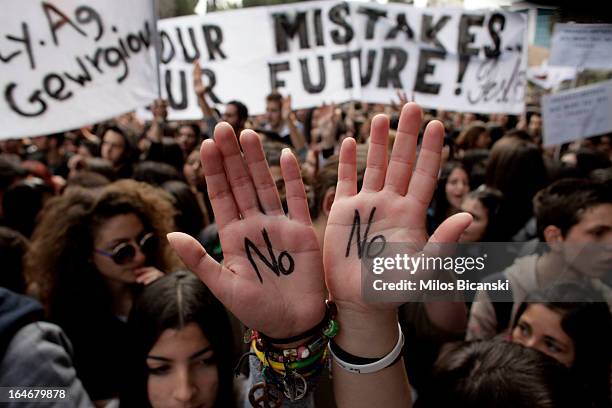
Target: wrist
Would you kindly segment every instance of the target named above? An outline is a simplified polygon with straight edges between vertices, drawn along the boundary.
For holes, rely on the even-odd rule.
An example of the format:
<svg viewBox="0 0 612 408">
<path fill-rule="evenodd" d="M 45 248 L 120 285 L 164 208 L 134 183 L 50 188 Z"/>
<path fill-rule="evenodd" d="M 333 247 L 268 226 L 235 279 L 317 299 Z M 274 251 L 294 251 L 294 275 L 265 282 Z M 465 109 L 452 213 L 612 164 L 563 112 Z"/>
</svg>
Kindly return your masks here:
<svg viewBox="0 0 612 408">
<path fill-rule="evenodd" d="M 339 307 L 337 319 L 340 327 L 340 331 L 334 339 L 335 343 L 350 354 L 365 357 L 378 358 L 387 354 L 391 351 L 398 341 L 398 332 L 397 327 L 398 321 L 396 309 L 383 311 L 358 311 L 347 309 L 343 309 Z"/>
<path fill-rule="evenodd" d="M 323 301 L 320 305 L 307 319 L 300 320 L 300 327 L 286 332 L 281 333 L 269 332 L 258 330 L 259 335 L 268 343 L 280 348 L 291 348 L 286 345 L 301 344 L 306 340 L 314 337 L 325 331 L 335 315 L 335 309 L 332 313 Z"/>
</svg>

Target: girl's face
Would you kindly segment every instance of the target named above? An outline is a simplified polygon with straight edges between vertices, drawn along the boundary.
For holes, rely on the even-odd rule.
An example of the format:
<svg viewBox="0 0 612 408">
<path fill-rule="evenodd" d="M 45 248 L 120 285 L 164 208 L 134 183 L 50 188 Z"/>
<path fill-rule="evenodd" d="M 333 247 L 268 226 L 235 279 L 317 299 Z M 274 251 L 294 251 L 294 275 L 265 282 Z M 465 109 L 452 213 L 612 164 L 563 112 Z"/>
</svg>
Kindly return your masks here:
<svg viewBox="0 0 612 408">
<path fill-rule="evenodd" d="M 201 165 L 199 151 L 193 150 L 189 155 L 186 160 L 183 168 L 183 172 L 186 180 L 190 186 L 196 187 L 202 184 L 204 178 L 204 174 L 203 169 Z"/>
<path fill-rule="evenodd" d="M 485 131 L 480 134 L 476 140 L 476 148 L 484 149 L 488 148 L 491 142 L 491 138 L 488 132 Z"/>
<path fill-rule="evenodd" d="M 541 304 L 530 304 L 521 316 L 517 325 L 512 332 L 512 342 L 520 344 L 526 347 L 535 349 L 553 358 L 568 367 L 573 365 L 575 358 L 575 350 L 573 341 L 564 331 L 561 326 L 561 315 Z"/>
<path fill-rule="evenodd" d="M 146 362 L 149 372 L 147 389 L 149 400 L 153 408 L 172 408 L 176 407 L 205 408 L 210 408 L 214 406 L 217 396 L 219 385 L 219 375 L 212 348 L 208 340 L 196 323 L 190 323 L 181 329 L 166 329 L 161 335 L 148 354 Z"/>
<path fill-rule="evenodd" d="M 464 197 L 469 191 L 468 174 L 461 168 L 454 168 L 450 174 L 445 187 L 446 196 L 449 203 L 452 208 L 457 210 L 461 208 L 461 204 Z"/>
<path fill-rule="evenodd" d="M 176 138 L 177 143 L 185 155 L 193 150 L 197 142 L 197 137 L 195 131 L 189 126 L 180 126 L 177 133 Z"/>
<path fill-rule="evenodd" d="M 461 207 L 461 211 L 470 213 L 473 217 L 473 221 L 463 233 L 460 238 L 460 242 L 480 242 L 484 236 L 489 220 L 487 208 L 477 199 L 469 197 L 466 197 L 463 201 Z"/>
<path fill-rule="evenodd" d="M 114 165 L 118 164 L 122 157 L 124 153 L 125 149 L 125 141 L 121 134 L 111 130 L 108 130 L 104 135 L 102 140 L 101 149 L 101 157 L 109 161 Z"/>
<path fill-rule="evenodd" d="M 140 246 L 142 239 L 149 231 L 145 231 L 142 223 L 136 214 L 125 214 L 117 215 L 106 220 L 97 231 L 94 241 L 93 263 L 106 280 L 130 284 L 136 282 L 136 277 L 135 270 L 145 266 L 146 261 L 146 257 Z M 120 264 L 116 263 L 110 256 L 116 248 L 127 245 L 133 245 L 135 250 L 134 255 L 131 259 L 127 259 Z"/>
</svg>

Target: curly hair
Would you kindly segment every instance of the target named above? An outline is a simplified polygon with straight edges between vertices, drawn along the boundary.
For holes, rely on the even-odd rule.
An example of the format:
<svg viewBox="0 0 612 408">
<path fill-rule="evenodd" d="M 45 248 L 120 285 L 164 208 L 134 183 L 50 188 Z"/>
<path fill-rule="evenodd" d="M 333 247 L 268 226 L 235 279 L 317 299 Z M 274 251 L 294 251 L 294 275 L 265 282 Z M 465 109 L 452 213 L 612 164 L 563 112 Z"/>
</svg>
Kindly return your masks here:
<svg viewBox="0 0 612 408">
<path fill-rule="evenodd" d="M 108 219 L 121 214 L 135 214 L 141 221 L 146 229 L 154 231 L 161 238 L 174 229 L 173 222 L 174 211 L 169 195 L 163 191 L 148 185 L 131 180 L 122 180 L 111 184 L 98 191 L 75 188 L 70 190 L 63 196 L 51 199 L 44 208 L 42 218 L 33 235 L 30 249 L 26 256 L 25 272 L 31 294 L 37 296 L 44 304 L 50 316 L 58 315 L 73 310 L 71 306 L 90 306 L 97 309 L 109 307 L 111 300 L 100 275 L 91 261 L 94 246 L 94 240 L 98 230 Z M 166 272 L 176 269 L 181 264 L 166 240 L 159 239 L 157 249 L 148 263 Z"/>
</svg>

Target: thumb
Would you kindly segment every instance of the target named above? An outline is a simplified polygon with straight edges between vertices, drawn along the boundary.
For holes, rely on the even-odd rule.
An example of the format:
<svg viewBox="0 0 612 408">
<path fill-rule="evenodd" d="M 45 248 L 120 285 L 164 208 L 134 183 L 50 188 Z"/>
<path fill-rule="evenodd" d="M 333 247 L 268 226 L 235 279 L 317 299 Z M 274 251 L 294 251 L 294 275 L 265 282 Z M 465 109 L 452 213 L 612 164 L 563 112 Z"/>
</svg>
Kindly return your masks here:
<svg viewBox="0 0 612 408">
<path fill-rule="evenodd" d="M 468 213 L 463 212 L 454 215 L 448 218 L 438 227 L 430 238 L 428 243 L 454 243 L 458 241 L 461 235 L 471 223 L 474 218 Z"/>
<path fill-rule="evenodd" d="M 170 245 L 175 251 L 187 267 L 199 277 L 220 300 L 223 298 L 222 294 L 227 284 L 228 278 L 234 275 L 222 273 L 222 266 L 210 256 L 207 253 L 197 240 L 186 234 L 178 232 L 173 232 L 166 235 Z"/>
</svg>

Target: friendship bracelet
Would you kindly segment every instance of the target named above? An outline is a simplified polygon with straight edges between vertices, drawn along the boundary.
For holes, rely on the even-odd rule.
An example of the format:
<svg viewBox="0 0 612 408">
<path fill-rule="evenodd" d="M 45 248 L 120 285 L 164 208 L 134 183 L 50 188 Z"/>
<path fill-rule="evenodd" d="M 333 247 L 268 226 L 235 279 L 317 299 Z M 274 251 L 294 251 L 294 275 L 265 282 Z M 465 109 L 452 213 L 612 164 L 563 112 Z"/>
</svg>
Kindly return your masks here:
<svg viewBox="0 0 612 408">
<path fill-rule="evenodd" d="M 327 337 L 333 337 L 337 334 L 338 328 L 338 323 L 334 320 L 336 312 L 335 305 L 331 302 L 326 301 L 326 312 L 321 322 L 314 327 L 301 334 L 287 338 L 278 339 L 269 337 L 262 333 L 258 333 L 259 337 L 266 342 L 272 344 L 290 344 L 313 336 L 321 332 Z"/>
<path fill-rule="evenodd" d="M 383 357 L 372 362 L 362 363 L 357 364 L 356 361 L 368 361 L 372 359 L 368 358 L 354 356 L 343 350 L 336 344 L 332 341 L 330 342 L 329 349 L 332 356 L 338 365 L 345 370 L 351 372 L 361 374 L 375 373 L 389 367 L 397 362 L 401 356 L 405 339 L 401 327 L 398 322 L 399 337 L 397 343 L 390 353 Z M 350 362 L 342 360 L 335 352 L 334 350 L 342 350 L 341 355 L 353 357 Z"/>
<path fill-rule="evenodd" d="M 308 358 L 291 362 L 283 362 L 271 360 L 266 353 L 258 349 L 255 339 L 252 344 L 252 347 L 257 357 L 262 363 L 265 366 L 270 366 L 275 372 L 284 373 L 286 369 L 293 370 L 298 370 L 307 368 L 320 360 L 326 356 L 326 349 L 322 349 Z"/>
<path fill-rule="evenodd" d="M 306 344 L 294 348 L 282 349 L 271 347 L 265 347 L 265 344 L 259 339 L 255 337 L 253 339 L 253 347 L 265 352 L 268 358 L 281 363 L 291 363 L 307 359 L 311 356 L 318 353 L 322 350 L 326 349 L 329 340 L 326 336 L 321 336 Z"/>
</svg>

